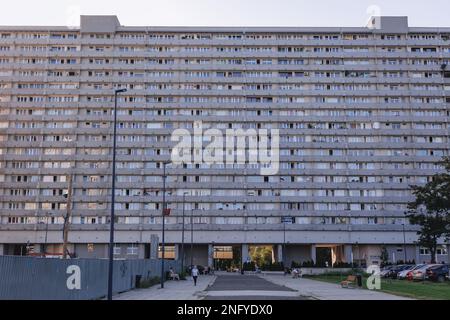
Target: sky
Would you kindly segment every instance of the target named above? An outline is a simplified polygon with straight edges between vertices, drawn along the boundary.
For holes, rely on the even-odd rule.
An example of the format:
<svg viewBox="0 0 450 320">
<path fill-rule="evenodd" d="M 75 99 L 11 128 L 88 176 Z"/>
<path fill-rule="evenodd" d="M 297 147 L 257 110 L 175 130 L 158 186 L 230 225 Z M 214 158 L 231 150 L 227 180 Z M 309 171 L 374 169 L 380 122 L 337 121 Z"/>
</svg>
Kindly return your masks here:
<svg viewBox="0 0 450 320">
<path fill-rule="evenodd" d="M 262 0 L 3 0 L 0 12 L 0 25 L 36 25 L 75 26 L 79 25 L 79 14 L 90 14 L 117 15 L 122 25 L 133 26 L 313 26 L 354 27 L 365 26 L 371 15 L 396 15 L 409 16 L 409 25 L 424 27 L 450 27 L 450 0 L 444 0 Z"/>
</svg>

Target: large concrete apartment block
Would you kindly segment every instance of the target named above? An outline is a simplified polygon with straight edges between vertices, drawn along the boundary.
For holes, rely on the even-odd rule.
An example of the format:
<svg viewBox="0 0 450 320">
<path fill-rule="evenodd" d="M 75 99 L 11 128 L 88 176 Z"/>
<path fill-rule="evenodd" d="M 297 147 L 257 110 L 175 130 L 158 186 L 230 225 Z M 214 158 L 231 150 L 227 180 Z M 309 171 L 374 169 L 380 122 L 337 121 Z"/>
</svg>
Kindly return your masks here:
<svg viewBox="0 0 450 320">
<path fill-rule="evenodd" d="M 449 153 L 450 28 L 408 27 L 407 17 L 374 17 L 366 27 L 343 28 L 339 27 L 123 27 L 115 16 L 81 16 L 81 28 L 0 26 L 0 254 L 61 254 L 63 225 L 67 212 L 68 176 L 73 175 L 73 210 L 70 218 L 69 251 L 80 257 L 106 257 L 108 253 L 112 146 L 112 114 L 114 89 L 125 88 L 129 90 L 118 97 L 116 222 L 115 255 L 121 258 L 157 256 L 156 242 L 161 239 L 162 163 L 170 159 L 170 151 L 175 143 L 169 138 L 175 129 L 193 130 L 193 121 L 202 121 L 203 128 L 234 129 L 280 129 L 280 169 L 276 175 L 262 176 L 257 165 L 221 165 L 187 164 L 167 167 L 167 199 L 172 212 L 166 219 L 167 257 L 202 264 L 239 258 L 246 261 L 255 245 L 273 247 L 273 260 L 349 262 L 368 263 L 379 262 L 382 248 L 386 248 L 391 260 L 430 260 L 426 250 L 415 245 L 416 229 L 404 217 L 407 202 L 412 199 L 408 185 L 426 183 L 439 169 L 434 163 Z M 185 255 L 182 249 L 183 206 L 185 210 Z M 444 245 L 438 253 L 438 261 L 448 260 Z"/>
</svg>

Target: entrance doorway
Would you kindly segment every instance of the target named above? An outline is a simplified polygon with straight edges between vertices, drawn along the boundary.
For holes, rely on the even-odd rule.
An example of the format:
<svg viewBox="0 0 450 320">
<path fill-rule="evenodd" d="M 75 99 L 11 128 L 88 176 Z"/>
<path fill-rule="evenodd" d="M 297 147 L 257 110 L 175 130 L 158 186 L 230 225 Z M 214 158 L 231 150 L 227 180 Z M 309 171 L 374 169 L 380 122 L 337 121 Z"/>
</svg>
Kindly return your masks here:
<svg viewBox="0 0 450 320">
<path fill-rule="evenodd" d="M 326 266 L 331 267 L 332 265 L 332 251 L 331 247 L 317 247 L 316 250 L 316 264 L 320 267 L 324 267 Z"/>
<path fill-rule="evenodd" d="M 34 249 L 34 245 L 22 244 L 7 244 L 9 245 L 5 245 L 5 255 L 25 256 L 30 255 L 28 254 L 33 253 Z"/>
<path fill-rule="evenodd" d="M 316 263 L 319 267 L 323 267 L 327 266 L 330 267 L 334 267 L 335 265 L 345 261 L 344 246 L 339 244 L 321 244 L 316 246 Z"/>
</svg>

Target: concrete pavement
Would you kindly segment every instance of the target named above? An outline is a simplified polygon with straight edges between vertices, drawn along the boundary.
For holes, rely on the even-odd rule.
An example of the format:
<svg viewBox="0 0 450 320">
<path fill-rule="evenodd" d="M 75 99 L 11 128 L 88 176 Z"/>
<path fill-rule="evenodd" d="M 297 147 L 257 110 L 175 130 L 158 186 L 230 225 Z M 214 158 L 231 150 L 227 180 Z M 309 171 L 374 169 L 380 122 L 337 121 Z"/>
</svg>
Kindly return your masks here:
<svg viewBox="0 0 450 320">
<path fill-rule="evenodd" d="M 237 300 L 254 299 L 259 300 L 263 299 L 286 300 L 303 300 L 307 298 L 301 296 L 294 290 L 282 285 L 275 284 L 255 275 L 247 275 L 224 273 L 226 274 L 219 274 L 215 282 L 207 288 L 207 290 L 201 293 L 205 298 L 205 300 Z"/>
<path fill-rule="evenodd" d="M 203 275 L 198 278 L 197 286 L 194 286 L 192 279 L 176 281 L 171 280 L 165 282 L 165 288 L 161 289 L 159 284 L 147 289 L 138 289 L 115 295 L 113 300 L 232 300 L 247 300 L 251 299 L 258 300 L 304 300 L 308 299 L 329 300 L 410 300 L 410 299 L 377 291 L 362 289 L 351 289 L 341 288 L 339 284 L 330 283 L 303 278 L 294 279 L 290 276 L 276 275 L 247 275 L 224 273 L 219 273 L 215 275 Z"/>
<path fill-rule="evenodd" d="M 197 286 L 195 286 L 191 277 L 188 277 L 187 280 L 169 280 L 165 282 L 163 290 L 161 289 L 159 284 L 145 289 L 136 289 L 113 296 L 113 300 L 196 300 L 201 299 L 201 292 L 204 292 L 210 284 L 211 285 L 215 280 L 217 276 L 203 275 L 198 277 Z"/>
<path fill-rule="evenodd" d="M 320 281 L 303 278 L 293 279 L 292 276 L 274 275 L 260 275 L 260 277 L 276 284 L 290 288 L 297 291 L 299 295 L 313 297 L 311 298 L 322 300 L 412 300 L 408 298 L 385 293 L 379 291 L 354 288 L 356 289 L 351 289 L 343 288 L 338 284 L 329 283 Z"/>
</svg>

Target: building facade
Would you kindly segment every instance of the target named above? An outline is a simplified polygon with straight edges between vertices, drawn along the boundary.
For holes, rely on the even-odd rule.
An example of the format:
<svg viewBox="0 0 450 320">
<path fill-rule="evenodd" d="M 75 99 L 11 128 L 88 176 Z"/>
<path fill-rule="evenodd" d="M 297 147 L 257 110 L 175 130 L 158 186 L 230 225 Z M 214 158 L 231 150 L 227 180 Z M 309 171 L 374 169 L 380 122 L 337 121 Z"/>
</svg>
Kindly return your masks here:
<svg viewBox="0 0 450 320">
<path fill-rule="evenodd" d="M 195 121 L 202 121 L 203 128 L 255 130 L 279 129 L 279 172 L 262 176 L 258 164 L 219 164 L 189 163 L 167 166 L 166 199 L 171 212 L 165 219 L 167 251 L 165 256 L 180 258 L 184 227 L 185 259 L 197 264 L 212 265 L 218 260 L 237 259 L 247 261 L 254 246 L 270 246 L 275 261 L 296 261 L 378 263 L 385 248 L 391 261 L 403 260 L 428 261 L 427 251 L 415 244 L 417 228 L 408 224 L 404 215 L 407 202 L 413 200 L 408 185 L 426 183 L 440 168 L 434 163 L 449 154 L 450 110 L 450 28 L 409 28 L 406 17 L 374 17 L 367 27 L 342 28 L 237 27 L 122 27 L 116 16 L 82 16 L 79 28 L 57 27 L 0 27 L 0 254 L 62 254 L 64 220 L 68 217 L 69 251 L 79 257 L 107 257 L 111 195 L 112 147 L 114 90 L 128 89 L 118 95 L 116 212 L 115 255 L 119 257 L 148 257 L 155 254 L 156 235 L 161 239 L 163 162 L 170 161 L 174 142 L 171 136 L 175 129 L 194 130 Z M 445 244 L 438 252 L 438 261 L 448 260 Z M 72 206 L 68 216 L 67 198 L 72 198 Z"/>
</svg>

